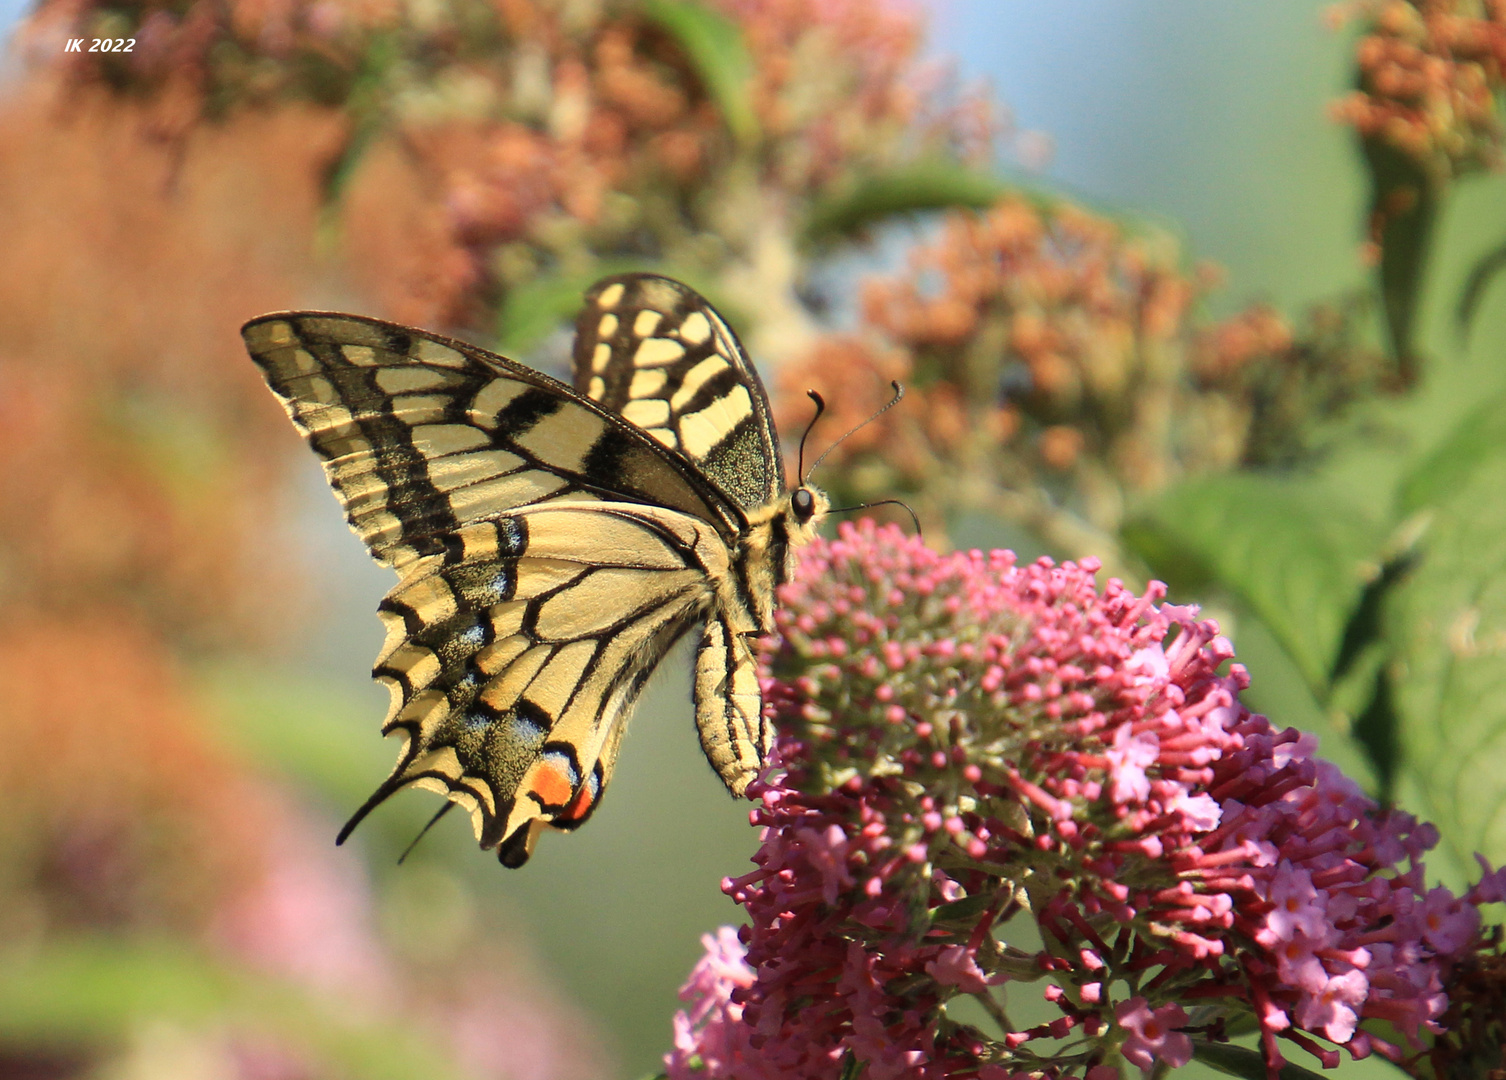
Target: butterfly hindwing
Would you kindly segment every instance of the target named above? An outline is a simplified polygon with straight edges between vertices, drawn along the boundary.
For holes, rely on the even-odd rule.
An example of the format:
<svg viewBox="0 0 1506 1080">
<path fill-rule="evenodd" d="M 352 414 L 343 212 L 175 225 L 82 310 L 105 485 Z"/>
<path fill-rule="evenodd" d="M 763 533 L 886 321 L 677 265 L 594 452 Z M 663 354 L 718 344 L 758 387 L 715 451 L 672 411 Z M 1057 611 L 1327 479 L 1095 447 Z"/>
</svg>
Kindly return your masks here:
<svg viewBox="0 0 1506 1080">
<path fill-rule="evenodd" d="M 712 489 L 640 432 L 542 373 L 457 341 L 359 316 L 303 313 L 261 317 L 243 329 L 249 351 L 318 455 L 353 527 L 377 559 L 399 570 L 413 559 L 440 554 L 463 527 L 513 508 L 560 499 L 623 498 L 668 507 L 714 523 L 725 532 L 736 530 L 739 515 Z"/>
<path fill-rule="evenodd" d="M 712 582 L 727 573 L 727 548 L 712 527 L 689 514 L 631 504 L 546 503 L 465 528 L 461 535 L 472 556 L 457 562 L 440 555 L 416 562 L 379 608 L 389 636 L 373 671 L 394 695 L 383 733 L 399 733 L 405 741 L 395 770 L 345 829 L 393 792 L 411 784 L 439 791 L 470 810 L 483 847 L 500 844 L 504 863 L 521 864 L 540 826 L 574 828 L 587 818 L 607 785 L 628 713 L 647 677 L 670 646 L 704 615 L 714 600 Z M 584 549 L 577 540 L 584 534 L 595 541 Z"/>
<path fill-rule="evenodd" d="M 758 376 L 732 329 L 702 297 L 677 281 L 651 274 L 631 274 L 608 278 L 591 288 L 577 322 L 574 355 L 575 390 L 619 414 L 689 460 L 746 513 L 766 506 L 784 495 L 783 465 L 767 398 Z"/>
</svg>

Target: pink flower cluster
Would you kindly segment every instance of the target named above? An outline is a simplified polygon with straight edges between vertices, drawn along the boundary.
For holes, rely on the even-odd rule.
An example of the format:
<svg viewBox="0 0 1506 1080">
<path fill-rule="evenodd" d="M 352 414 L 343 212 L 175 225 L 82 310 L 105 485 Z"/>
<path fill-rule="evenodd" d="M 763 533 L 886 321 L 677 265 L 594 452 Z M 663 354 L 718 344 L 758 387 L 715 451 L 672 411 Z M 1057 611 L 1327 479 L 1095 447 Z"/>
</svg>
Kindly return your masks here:
<svg viewBox="0 0 1506 1080">
<path fill-rule="evenodd" d="M 1313 740 L 1250 713 L 1238 699 L 1248 680 L 1217 628 L 1190 608 L 1162 604 L 1159 583 L 1139 598 L 1114 580 L 1099 592 L 1093 562 L 1018 566 L 1011 552 L 938 554 L 900 533 L 863 524 L 808 549 L 797 583 L 787 589 L 764 694 L 781 732 L 777 753 L 783 773 L 756 787 L 763 838 L 754 871 L 724 884 L 750 923 L 715 940 L 685 991 L 694 1008 L 678 1017 L 670 1080 L 808 1078 L 848 1076 L 1004 1080 L 1021 1073 L 1111 1078 L 1123 1061 L 1144 1068 L 1187 1063 L 1197 1041 L 1220 1041 L 1229 1022 L 1253 1017 L 1273 1076 L 1283 1038 L 1332 1064 L 1338 1052 L 1317 1042 L 1399 1058 L 1402 1050 L 1356 1027 L 1364 1017 L 1385 1020 L 1411 1039 L 1443 1013 L 1449 966 L 1477 942 L 1478 910 L 1441 889 L 1424 892 L 1420 857 L 1437 835 L 1404 814 L 1381 811 L 1333 768 L 1313 758 Z M 1009 1019 L 1029 984 L 1058 1017 L 1030 1026 Z M 990 1032 L 948 1014 L 965 997 L 991 1019 Z M 1041 947 L 1006 944 L 1001 935 L 1020 940 L 1015 916 L 1034 920 Z"/>
</svg>

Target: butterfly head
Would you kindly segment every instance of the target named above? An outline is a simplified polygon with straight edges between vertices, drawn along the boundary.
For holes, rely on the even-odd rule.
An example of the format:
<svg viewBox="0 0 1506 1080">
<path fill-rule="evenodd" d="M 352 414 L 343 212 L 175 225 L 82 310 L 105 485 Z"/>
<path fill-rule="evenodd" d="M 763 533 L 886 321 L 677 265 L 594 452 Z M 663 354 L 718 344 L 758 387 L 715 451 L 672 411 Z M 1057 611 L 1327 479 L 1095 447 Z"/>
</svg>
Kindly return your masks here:
<svg viewBox="0 0 1506 1080">
<path fill-rule="evenodd" d="M 815 535 L 816 530 L 830 507 L 829 499 L 821 490 L 803 483 L 789 495 L 789 516 L 804 540 L 808 540 Z"/>
<path fill-rule="evenodd" d="M 776 574 L 781 584 L 793 574 L 796 549 L 802 547 L 816 537 L 830 508 L 830 501 L 825 492 L 809 484 L 802 484 L 789 492 L 776 512 L 770 544 L 771 553 L 777 565 Z"/>
<path fill-rule="evenodd" d="M 830 506 L 829 497 L 819 489 L 808 484 L 801 484 L 773 503 L 749 516 L 748 528 L 742 537 L 736 562 L 743 570 L 759 623 L 766 631 L 771 629 L 775 589 L 790 580 L 795 568 L 797 550 L 816 536 Z"/>
</svg>

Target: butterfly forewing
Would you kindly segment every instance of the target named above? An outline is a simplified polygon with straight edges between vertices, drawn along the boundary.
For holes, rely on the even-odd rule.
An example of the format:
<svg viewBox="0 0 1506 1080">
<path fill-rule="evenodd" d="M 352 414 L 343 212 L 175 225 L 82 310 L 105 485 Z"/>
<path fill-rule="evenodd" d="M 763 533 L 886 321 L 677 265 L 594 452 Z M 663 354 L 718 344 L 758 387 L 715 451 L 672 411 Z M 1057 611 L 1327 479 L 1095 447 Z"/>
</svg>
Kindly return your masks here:
<svg viewBox="0 0 1506 1080">
<path fill-rule="evenodd" d="M 676 281 L 655 275 L 631 274 L 605 279 L 590 290 L 576 326 L 574 376 L 575 390 L 614 411 L 690 461 L 747 513 L 765 507 L 784 494 L 783 466 L 763 386 L 733 331 L 702 297 Z"/>
<path fill-rule="evenodd" d="M 251 354 L 320 458 L 352 525 L 378 560 L 399 569 L 415 558 L 441 553 L 462 527 L 513 508 L 560 499 L 625 498 L 672 508 L 714 523 L 725 532 L 737 528 L 737 511 L 639 432 L 543 374 L 465 344 L 404 327 L 354 316 L 309 313 L 262 317 L 242 330 Z"/>
</svg>

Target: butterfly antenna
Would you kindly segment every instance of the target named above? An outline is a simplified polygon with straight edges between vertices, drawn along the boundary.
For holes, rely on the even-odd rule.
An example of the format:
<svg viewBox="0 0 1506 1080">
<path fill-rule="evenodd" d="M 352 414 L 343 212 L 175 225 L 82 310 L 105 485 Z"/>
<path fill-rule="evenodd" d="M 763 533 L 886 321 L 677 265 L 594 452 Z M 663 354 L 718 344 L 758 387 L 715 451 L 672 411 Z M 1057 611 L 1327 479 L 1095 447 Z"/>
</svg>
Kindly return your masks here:
<svg viewBox="0 0 1506 1080">
<path fill-rule="evenodd" d="M 404 850 L 397 860 L 397 865 L 401 865 L 412 852 L 430 829 L 442 819 L 457 804 L 451 801 L 447 801 L 431 818 Z"/>
<path fill-rule="evenodd" d="M 824 400 L 819 393 L 813 390 L 807 390 L 807 394 L 815 404 L 817 410 L 802 435 L 799 446 L 797 473 L 803 483 L 806 475 L 803 464 L 804 451 L 807 439 L 811 431 L 825 410 L 826 406 Z"/>
<path fill-rule="evenodd" d="M 894 391 L 894 396 L 890 401 L 871 416 L 845 433 L 827 448 L 811 467 L 810 472 L 814 472 L 825 458 L 843 442 L 852 435 L 874 421 L 898 403 L 902 399 L 904 391 L 902 385 L 897 381 L 891 381 L 891 386 Z"/>
<path fill-rule="evenodd" d="M 851 512 L 886 505 L 896 505 L 902 507 L 911 516 L 917 537 L 924 535 L 918 518 L 913 509 L 901 500 L 893 499 L 886 499 L 853 506 L 833 509 L 828 512 L 833 514 Z"/>
</svg>

